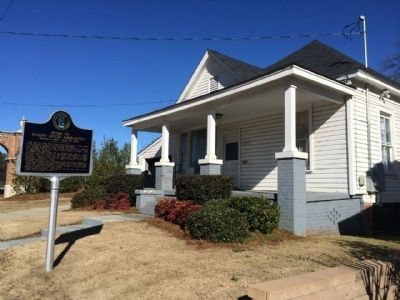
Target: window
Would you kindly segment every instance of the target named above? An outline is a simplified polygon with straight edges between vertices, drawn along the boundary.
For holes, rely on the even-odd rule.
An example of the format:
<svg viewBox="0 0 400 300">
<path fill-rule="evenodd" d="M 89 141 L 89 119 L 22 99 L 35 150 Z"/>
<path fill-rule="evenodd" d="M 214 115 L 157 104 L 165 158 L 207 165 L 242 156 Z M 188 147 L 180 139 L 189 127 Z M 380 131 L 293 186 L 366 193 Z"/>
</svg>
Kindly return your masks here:
<svg viewBox="0 0 400 300">
<path fill-rule="evenodd" d="M 225 146 L 225 160 L 227 161 L 238 160 L 238 142 L 234 142 L 232 143 L 226 143 Z"/>
<path fill-rule="evenodd" d="M 218 83 L 218 78 L 216 77 L 211 77 L 209 81 L 209 91 L 210 93 L 218 90 L 219 82 Z"/>
<path fill-rule="evenodd" d="M 385 113 L 381 112 L 380 117 L 381 142 L 382 160 L 382 162 L 386 171 L 390 171 L 390 163 L 393 159 L 392 155 L 393 151 L 391 132 L 391 120 L 390 115 Z"/>
<path fill-rule="evenodd" d="M 297 147 L 299 151 L 303 152 L 308 153 L 309 157 L 306 161 L 306 166 L 309 171 L 310 167 L 310 141 L 309 134 L 310 136 L 309 119 L 309 111 L 302 111 L 304 112 L 300 112 L 296 113 L 296 147 Z"/>
<path fill-rule="evenodd" d="M 196 174 L 200 172 L 200 167 L 198 163 L 198 160 L 204 158 L 206 153 L 206 142 L 207 132 L 204 128 L 204 130 L 200 130 L 194 131 L 191 132 L 190 157 L 190 167 L 194 168 L 194 170 Z"/>
<path fill-rule="evenodd" d="M 179 161 L 180 163 L 177 170 L 181 173 L 182 172 L 186 169 L 187 163 L 187 143 L 188 137 L 187 133 L 184 133 L 180 135 L 179 154 Z"/>
<path fill-rule="evenodd" d="M 310 114 L 308 110 L 296 113 L 296 144 L 297 150 L 298 148 L 300 152 L 304 152 L 308 154 L 308 158 L 306 161 L 306 166 L 307 170 L 310 170 L 310 154 L 311 156 L 310 147 Z"/>
</svg>

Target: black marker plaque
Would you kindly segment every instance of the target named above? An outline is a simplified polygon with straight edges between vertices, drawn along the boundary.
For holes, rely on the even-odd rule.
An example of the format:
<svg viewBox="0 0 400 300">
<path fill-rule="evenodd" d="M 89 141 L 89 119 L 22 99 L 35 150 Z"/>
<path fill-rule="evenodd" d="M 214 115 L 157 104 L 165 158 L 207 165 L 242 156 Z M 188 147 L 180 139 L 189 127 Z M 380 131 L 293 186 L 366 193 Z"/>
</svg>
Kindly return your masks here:
<svg viewBox="0 0 400 300">
<path fill-rule="evenodd" d="M 18 170 L 21 175 L 33 174 L 31 175 L 47 174 L 53 176 L 54 174 L 77 175 L 90 175 L 91 171 L 92 137 L 92 130 L 80 129 L 74 125 L 69 114 L 62 111 L 58 111 L 53 114 L 48 122 L 42 124 L 26 122 L 24 128 L 21 152 L 20 163 Z"/>
</svg>

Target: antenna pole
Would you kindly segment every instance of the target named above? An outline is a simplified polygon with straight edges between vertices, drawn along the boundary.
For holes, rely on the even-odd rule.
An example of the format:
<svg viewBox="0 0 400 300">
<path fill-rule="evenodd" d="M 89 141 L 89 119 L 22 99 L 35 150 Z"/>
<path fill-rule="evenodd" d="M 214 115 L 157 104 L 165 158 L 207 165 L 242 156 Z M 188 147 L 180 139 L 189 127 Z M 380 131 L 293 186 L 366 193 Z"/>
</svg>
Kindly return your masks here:
<svg viewBox="0 0 400 300">
<path fill-rule="evenodd" d="M 367 38 L 366 23 L 366 19 L 363 15 L 358 18 L 362 21 L 363 27 L 363 32 L 364 49 L 364 53 L 365 67 L 368 68 L 368 64 L 367 47 Z"/>
</svg>

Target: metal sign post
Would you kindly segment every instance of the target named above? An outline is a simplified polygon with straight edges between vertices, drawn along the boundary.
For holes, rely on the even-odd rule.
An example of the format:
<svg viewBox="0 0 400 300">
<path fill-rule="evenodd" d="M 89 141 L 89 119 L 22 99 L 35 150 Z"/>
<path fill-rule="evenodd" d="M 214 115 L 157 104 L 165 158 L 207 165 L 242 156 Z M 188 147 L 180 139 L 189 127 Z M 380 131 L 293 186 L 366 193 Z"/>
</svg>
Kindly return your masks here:
<svg viewBox="0 0 400 300">
<path fill-rule="evenodd" d="M 56 227 L 57 216 L 58 202 L 58 198 L 60 182 L 60 178 L 56 176 L 50 178 L 51 186 L 51 194 L 50 203 L 49 218 L 48 235 L 46 253 L 46 272 L 50 272 L 53 268 L 54 256 L 55 241 Z"/>
<path fill-rule="evenodd" d="M 51 192 L 49 218 L 48 235 L 46 253 L 46 271 L 49 272 L 53 269 L 58 203 L 59 189 L 61 180 L 72 176 L 86 176 L 91 175 L 93 162 L 92 157 L 92 151 L 93 147 L 92 140 L 93 130 L 81 129 L 75 126 L 69 114 L 63 111 L 56 111 L 46 123 L 37 123 L 25 122 L 23 126 L 22 139 L 20 150 L 17 159 L 17 175 L 38 176 L 51 180 Z"/>
</svg>

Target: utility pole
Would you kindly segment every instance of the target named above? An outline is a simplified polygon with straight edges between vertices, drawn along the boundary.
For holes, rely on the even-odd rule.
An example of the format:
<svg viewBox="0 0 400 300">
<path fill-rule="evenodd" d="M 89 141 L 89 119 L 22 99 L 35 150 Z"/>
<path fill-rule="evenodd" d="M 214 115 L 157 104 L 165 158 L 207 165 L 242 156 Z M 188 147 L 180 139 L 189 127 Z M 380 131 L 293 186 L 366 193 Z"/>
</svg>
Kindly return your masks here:
<svg viewBox="0 0 400 300">
<path fill-rule="evenodd" d="M 366 23 L 366 19 L 364 15 L 361 15 L 359 18 L 361 21 L 363 25 L 363 29 L 362 34 L 363 32 L 364 49 L 364 55 L 365 67 L 368 68 L 368 64 L 367 47 L 367 38 Z"/>
</svg>

